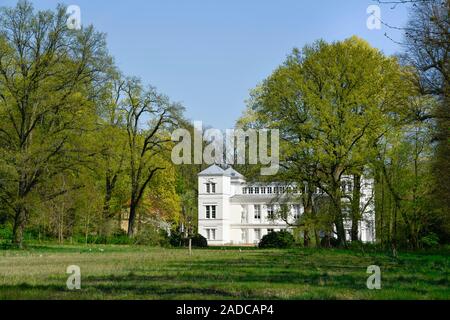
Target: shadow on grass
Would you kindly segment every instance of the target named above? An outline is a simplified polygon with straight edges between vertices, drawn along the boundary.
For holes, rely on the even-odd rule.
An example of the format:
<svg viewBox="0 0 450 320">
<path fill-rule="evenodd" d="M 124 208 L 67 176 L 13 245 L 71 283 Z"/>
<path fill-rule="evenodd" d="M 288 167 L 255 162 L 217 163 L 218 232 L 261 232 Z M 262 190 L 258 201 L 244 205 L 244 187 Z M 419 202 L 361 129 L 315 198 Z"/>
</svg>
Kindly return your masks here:
<svg viewBox="0 0 450 320">
<path fill-rule="evenodd" d="M 100 284 L 93 285 L 91 282 L 83 282 L 81 290 L 69 290 L 63 286 L 55 284 L 41 285 L 33 285 L 26 283 L 22 283 L 18 285 L 13 285 L 1 286 L 0 297 L 6 293 L 12 295 L 20 299 L 22 292 L 25 299 L 32 292 L 39 292 L 39 299 L 51 299 L 61 295 L 65 295 L 74 294 L 76 298 L 82 298 L 84 294 L 89 299 L 93 298 L 93 294 L 110 295 L 114 296 L 118 294 L 126 296 L 155 296 L 159 299 L 166 299 L 175 298 L 180 295 L 192 295 L 198 297 L 204 296 L 210 298 L 234 298 L 236 295 L 227 291 L 211 288 L 200 288 L 188 286 L 167 287 L 163 287 L 163 284 L 156 284 L 146 283 L 145 285 L 139 284 L 134 284 L 127 282 Z M 262 297 L 255 296 L 249 298 L 257 299 Z M 103 281 L 109 281 L 109 280 L 102 277 Z"/>
<path fill-rule="evenodd" d="M 66 290 L 65 279 L 61 279 L 61 285 L 55 283 L 55 278 L 47 284 L 32 285 L 25 283 L 0 287 L 0 296 L 7 295 L 25 297 L 28 290 L 30 295 L 39 296 L 43 299 L 58 297 L 77 298 L 120 297 L 173 299 L 189 297 L 196 299 L 280 299 L 284 292 L 288 291 L 291 298 L 302 297 L 302 289 L 311 290 L 311 296 L 323 296 L 323 290 L 327 290 L 327 297 L 333 298 L 338 291 L 361 292 L 366 289 L 367 272 L 366 267 L 375 261 L 383 267 L 383 288 L 406 290 L 415 294 L 425 295 L 432 290 L 444 290 L 448 283 L 448 274 L 445 262 L 439 263 L 427 260 L 418 265 L 420 272 L 416 271 L 417 264 L 413 264 L 414 259 L 405 263 L 393 263 L 390 259 L 377 256 L 375 257 L 355 258 L 350 255 L 337 257 L 317 255 L 312 252 L 282 251 L 250 251 L 246 253 L 233 252 L 226 255 L 201 256 L 175 261 L 163 261 L 159 264 L 150 263 L 129 268 L 129 272 L 122 269 L 119 274 L 83 275 L 82 280 L 82 290 L 77 292 Z M 433 271 L 433 276 L 428 275 L 429 270 Z M 444 267 L 444 272 L 437 272 Z M 426 265 L 426 269 L 421 270 Z"/>
</svg>

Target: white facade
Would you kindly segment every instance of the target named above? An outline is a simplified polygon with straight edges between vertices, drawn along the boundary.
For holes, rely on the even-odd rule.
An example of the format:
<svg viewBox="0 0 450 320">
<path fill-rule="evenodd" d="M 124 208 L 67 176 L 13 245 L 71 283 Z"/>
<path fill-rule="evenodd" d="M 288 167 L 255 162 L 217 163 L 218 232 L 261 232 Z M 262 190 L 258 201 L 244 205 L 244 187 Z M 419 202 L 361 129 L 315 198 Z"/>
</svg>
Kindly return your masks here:
<svg viewBox="0 0 450 320">
<path fill-rule="evenodd" d="M 199 192 L 198 201 L 198 232 L 208 240 L 209 245 L 256 245 L 262 237 L 270 231 L 291 230 L 290 226 L 282 219 L 277 219 L 281 203 L 286 204 L 289 211 L 288 222 L 294 223 L 297 217 L 303 213 L 303 209 L 300 203 L 299 194 L 295 187 L 282 185 L 278 183 L 264 184 L 255 183 L 248 184 L 243 176 L 230 167 L 225 170 L 215 164 L 198 174 L 198 188 Z M 374 242 L 374 221 L 373 204 L 365 205 L 371 201 L 372 183 L 362 183 L 361 206 L 366 209 L 359 227 L 360 239 L 364 242 Z M 350 230 L 350 223 L 345 227 Z"/>
</svg>

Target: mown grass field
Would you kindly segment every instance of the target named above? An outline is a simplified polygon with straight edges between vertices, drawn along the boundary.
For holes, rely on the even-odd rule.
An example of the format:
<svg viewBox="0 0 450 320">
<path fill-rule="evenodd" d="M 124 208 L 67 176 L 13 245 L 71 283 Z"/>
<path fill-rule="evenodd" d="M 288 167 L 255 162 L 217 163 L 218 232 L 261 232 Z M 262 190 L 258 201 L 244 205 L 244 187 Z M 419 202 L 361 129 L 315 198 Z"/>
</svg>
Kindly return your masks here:
<svg viewBox="0 0 450 320">
<path fill-rule="evenodd" d="M 191 257 L 186 249 L 172 249 L 124 246 L 48 246 L 31 246 L 26 250 L 0 250 L 0 299 L 450 299 L 450 288 L 449 273 L 450 257 L 448 252 L 428 253 L 400 253 L 397 260 L 383 253 L 367 253 L 344 250 L 296 249 L 286 250 L 270 250 L 229 248 L 201 249 L 194 250 Z M 78 265 L 81 269 L 81 290 L 70 291 L 66 287 L 66 268 L 70 265 Z M 382 273 L 382 289 L 369 291 L 366 286 L 368 265 L 379 265 Z"/>
</svg>

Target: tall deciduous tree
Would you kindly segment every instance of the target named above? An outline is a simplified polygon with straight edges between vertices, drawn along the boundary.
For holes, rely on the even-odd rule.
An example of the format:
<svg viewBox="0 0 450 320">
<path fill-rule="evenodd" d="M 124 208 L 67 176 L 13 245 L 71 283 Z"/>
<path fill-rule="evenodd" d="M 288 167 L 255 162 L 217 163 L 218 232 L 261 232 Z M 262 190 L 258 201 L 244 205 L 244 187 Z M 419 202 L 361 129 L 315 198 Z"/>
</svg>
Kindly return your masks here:
<svg viewBox="0 0 450 320">
<path fill-rule="evenodd" d="M 408 72 L 402 69 L 394 58 L 387 57 L 356 36 L 343 41 L 329 44 L 321 40 L 310 46 L 306 46 L 302 51 L 294 50 L 285 63 L 270 76 L 255 93 L 249 107 L 258 114 L 257 121 L 268 128 L 279 128 L 283 141 L 283 167 L 302 185 L 319 186 L 328 196 L 331 202 L 335 228 L 339 243 L 345 246 L 346 240 L 344 221 L 347 217 L 343 215 L 342 204 L 343 195 L 341 184 L 343 175 L 352 173 L 368 164 L 375 151 L 373 146 L 388 129 L 387 123 L 391 121 L 390 114 L 407 105 L 408 88 Z"/>
<path fill-rule="evenodd" d="M 128 229 L 128 235 L 133 237 L 135 230 L 135 223 L 137 210 L 147 187 L 154 177 L 157 172 L 165 169 L 157 159 L 164 151 L 171 142 L 170 133 L 166 130 L 171 127 L 179 117 L 179 113 L 182 108 L 177 104 L 171 103 L 166 96 L 157 93 L 155 89 L 151 87 L 145 90 L 139 80 L 132 78 L 126 81 L 123 89 L 125 96 L 123 108 L 126 114 L 126 128 L 128 136 L 129 156 L 129 173 L 131 184 L 129 220 Z"/>
<path fill-rule="evenodd" d="M 83 161 L 83 148 L 79 144 L 79 137 L 89 125 L 94 113 L 93 102 L 96 86 L 103 78 L 103 72 L 110 62 L 105 47 L 104 36 L 94 31 L 91 26 L 80 30 L 69 30 L 66 25 L 67 17 L 65 7 L 59 6 L 56 12 L 46 11 L 34 12 L 32 5 L 26 1 L 19 1 L 15 8 L 2 8 L 0 15 L 0 121 L 2 125 L 0 133 L 3 160 L 8 168 L 10 182 L 4 191 L 6 203 L 14 214 L 13 243 L 22 246 L 23 233 L 28 221 L 30 205 L 27 200 L 32 192 L 38 188 L 42 182 L 62 172 L 76 169 L 77 164 Z"/>
<path fill-rule="evenodd" d="M 433 165 L 433 173 L 435 180 L 433 191 L 437 208 L 440 212 L 443 229 L 443 233 L 447 233 L 447 238 L 450 239 L 450 132 L 450 15 L 450 0 L 430 0 L 416 3 L 410 10 L 410 18 L 405 29 L 405 39 L 406 61 L 417 69 L 420 75 L 418 85 L 424 95 L 432 95 L 438 98 L 439 102 L 434 110 L 425 115 L 425 119 L 431 116 L 435 119 L 436 125 L 433 138 L 437 145 Z"/>
</svg>

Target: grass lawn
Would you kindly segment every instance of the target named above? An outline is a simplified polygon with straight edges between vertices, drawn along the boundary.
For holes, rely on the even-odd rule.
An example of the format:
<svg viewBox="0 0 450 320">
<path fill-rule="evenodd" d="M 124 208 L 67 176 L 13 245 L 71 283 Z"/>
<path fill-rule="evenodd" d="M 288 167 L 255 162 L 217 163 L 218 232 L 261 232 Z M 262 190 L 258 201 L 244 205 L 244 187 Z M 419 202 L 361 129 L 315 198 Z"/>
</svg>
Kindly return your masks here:
<svg viewBox="0 0 450 320">
<path fill-rule="evenodd" d="M 382 253 L 365 253 L 345 250 L 305 249 L 279 250 L 243 249 L 232 248 L 196 249 L 190 257 L 186 249 L 171 249 L 143 247 L 98 245 L 92 246 L 48 246 L 31 246 L 26 250 L 0 250 L 0 299 L 450 299 L 449 264 L 449 252 L 431 253 L 400 253 L 398 258 L 394 259 Z M 70 265 L 78 265 L 81 269 L 81 290 L 69 291 L 66 287 L 66 268 Z M 366 272 L 368 265 L 378 265 L 381 269 L 382 288 L 378 290 L 367 290 L 366 281 L 369 276 Z"/>
</svg>

